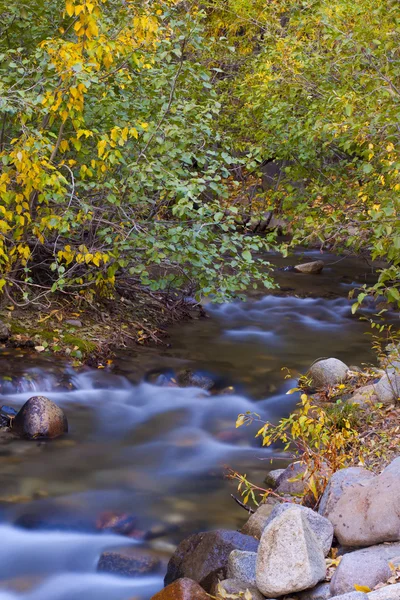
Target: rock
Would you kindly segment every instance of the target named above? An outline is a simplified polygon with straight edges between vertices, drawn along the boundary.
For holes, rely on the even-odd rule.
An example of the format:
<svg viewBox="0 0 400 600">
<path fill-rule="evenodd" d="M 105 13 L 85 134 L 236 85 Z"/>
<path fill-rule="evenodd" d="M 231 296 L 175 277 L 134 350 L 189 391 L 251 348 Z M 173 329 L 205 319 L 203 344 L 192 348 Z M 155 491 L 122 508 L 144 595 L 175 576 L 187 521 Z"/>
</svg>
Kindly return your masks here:
<svg viewBox="0 0 400 600">
<path fill-rule="evenodd" d="M 0 342 L 4 342 L 7 341 L 10 336 L 10 331 L 7 325 L 1 321 L 0 322 Z"/>
<path fill-rule="evenodd" d="M 376 394 L 374 385 L 366 385 L 356 390 L 350 398 L 346 402 L 349 404 L 357 404 L 361 407 L 367 407 L 370 403 L 374 404 L 378 402 L 378 397 Z"/>
<path fill-rule="evenodd" d="M 389 585 L 381 588 L 377 590 L 371 592 L 367 594 L 369 600 L 400 600 L 400 583 L 397 584 Z"/>
<path fill-rule="evenodd" d="M 198 583 L 188 578 L 181 578 L 169 585 L 151 598 L 151 600 L 210 600 L 209 596 L 205 592 Z"/>
<path fill-rule="evenodd" d="M 256 574 L 257 588 L 268 598 L 273 598 L 314 587 L 318 583 L 326 577 L 326 569 L 323 551 L 319 541 L 310 527 L 304 513 L 299 507 L 293 506 L 274 519 L 265 529 L 262 535 L 257 555 Z"/>
<path fill-rule="evenodd" d="M 215 387 L 216 383 L 209 375 L 200 371 L 193 371 L 189 369 L 185 369 L 177 373 L 177 380 L 179 385 L 183 387 L 198 387 L 204 390 L 209 391 Z"/>
<path fill-rule="evenodd" d="M 307 482 L 305 477 L 306 467 L 302 462 L 294 462 L 286 468 L 282 474 L 278 478 L 276 482 L 276 491 L 281 494 L 301 495 L 307 490 Z M 294 481 L 289 481 L 293 479 L 297 479 Z"/>
<path fill-rule="evenodd" d="M 372 478 L 373 474 L 365 469 L 358 467 L 349 467 L 335 472 L 330 479 L 321 499 L 320 502 L 318 511 L 320 515 L 329 518 L 329 514 L 331 513 L 339 499 L 343 494 L 346 489 L 358 483 Z"/>
<path fill-rule="evenodd" d="M 384 542 L 394 542 L 400 540 L 400 461 L 396 460 L 378 476 L 359 482 L 346 489 L 336 503 L 326 515 L 333 524 L 336 538 L 342 546 L 370 546 Z"/>
<path fill-rule="evenodd" d="M 79 328 L 83 326 L 82 321 L 78 319 L 66 319 L 65 321 L 65 325 L 66 324 L 73 327 L 77 327 Z"/>
<path fill-rule="evenodd" d="M 102 552 L 97 567 L 97 571 L 112 573 L 127 576 L 133 576 L 144 575 L 156 572 L 159 568 L 161 564 L 160 560 L 149 552 L 133 547 L 123 547 L 125 548 Z"/>
<path fill-rule="evenodd" d="M 368 596 L 366 593 L 354 591 L 339 596 L 331 597 L 331 600 L 368 600 Z"/>
<path fill-rule="evenodd" d="M 252 551 L 256 551 L 258 547 L 258 541 L 251 537 L 234 531 L 222 530 L 216 530 L 192 535 L 181 542 L 169 562 L 164 582 L 166 586 L 179 578 L 187 577 L 196 581 L 208 592 L 219 579 L 226 579 L 228 559 L 231 552 L 236 549 Z"/>
<path fill-rule="evenodd" d="M 319 541 L 325 556 L 327 556 L 331 548 L 333 537 L 333 527 L 330 521 L 311 509 L 301 506 L 296 506 L 296 510 L 301 510 L 305 516 L 310 527 Z M 293 509 L 293 504 L 288 503 L 284 503 L 275 506 L 266 524 L 267 525 L 286 511 Z"/>
<path fill-rule="evenodd" d="M 314 261 L 297 265 L 295 267 L 295 271 L 297 272 L 309 274 L 317 274 L 321 272 L 323 270 L 324 266 L 324 262 L 321 260 L 316 260 L 318 261 Z"/>
<path fill-rule="evenodd" d="M 271 471 L 270 471 L 265 478 L 264 481 L 267 487 L 274 489 L 277 487 L 277 481 L 280 476 L 285 472 L 285 469 L 276 469 Z"/>
<path fill-rule="evenodd" d="M 348 371 L 347 365 L 341 361 L 335 358 L 329 358 L 315 362 L 310 368 L 308 374 L 312 381 L 313 386 L 317 388 L 334 386 L 341 383 L 346 379 Z"/>
<path fill-rule="evenodd" d="M 104 531 L 110 531 L 122 535 L 133 537 L 142 537 L 138 528 L 137 521 L 137 517 L 128 513 L 115 512 L 111 511 L 106 511 L 99 515 L 96 521 L 96 529 Z"/>
<path fill-rule="evenodd" d="M 65 414 L 61 408 L 44 396 L 33 396 L 22 407 L 13 420 L 12 425 L 12 431 L 22 436 L 30 439 L 45 438 L 55 438 L 67 432 L 68 432 L 68 423 Z"/>
<path fill-rule="evenodd" d="M 237 579 L 226 579 L 218 583 L 214 589 L 212 595 L 219 600 L 224 600 L 227 598 L 226 594 L 229 594 L 228 598 L 231 597 L 235 597 L 239 599 L 244 597 L 245 592 L 250 592 L 251 596 L 251 600 L 265 600 L 263 595 L 259 592 L 257 588 L 253 586 L 249 586 L 246 582 L 241 581 Z"/>
<path fill-rule="evenodd" d="M 249 518 L 241 530 L 241 533 L 252 536 L 259 540 L 265 528 L 266 523 L 275 505 L 267 503 L 261 505 Z"/>
<path fill-rule="evenodd" d="M 375 393 L 378 399 L 378 401 L 384 404 L 391 404 L 397 401 L 400 397 L 400 374 L 392 372 L 387 372 L 374 386 Z"/>
<path fill-rule="evenodd" d="M 344 555 L 332 578 L 330 586 L 333 597 L 334 596 L 354 591 L 354 585 L 364 585 L 372 589 L 379 583 L 385 583 L 391 575 L 391 570 L 389 566 L 390 561 L 400 554 L 400 544 L 392 545 L 381 545 L 355 551 Z"/>
<path fill-rule="evenodd" d="M 235 550 L 229 555 L 227 571 L 227 578 L 239 580 L 251 586 L 256 586 L 256 569 L 257 553 L 247 551 Z"/>
<path fill-rule="evenodd" d="M 300 600 L 329 600 L 332 595 L 330 589 L 330 583 L 321 583 L 314 587 L 298 594 L 297 597 Z"/>
</svg>

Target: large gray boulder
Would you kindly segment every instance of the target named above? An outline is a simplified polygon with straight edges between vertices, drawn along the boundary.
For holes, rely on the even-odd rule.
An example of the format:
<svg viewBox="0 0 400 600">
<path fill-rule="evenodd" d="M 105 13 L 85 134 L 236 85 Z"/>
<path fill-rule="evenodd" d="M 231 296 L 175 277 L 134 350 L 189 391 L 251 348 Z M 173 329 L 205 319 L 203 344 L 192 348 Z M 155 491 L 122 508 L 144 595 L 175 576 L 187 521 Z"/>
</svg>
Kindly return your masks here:
<svg viewBox="0 0 400 600">
<path fill-rule="evenodd" d="M 397 584 L 389 585 L 373 591 L 367 594 L 369 600 L 400 600 L 400 583 Z"/>
<path fill-rule="evenodd" d="M 338 595 L 353 591 L 355 585 L 359 585 L 368 586 L 371 590 L 379 583 L 385 583 L 391 575 L 390 562 L 397 562 L 397 558 L 400 557 L 400 544 L 384 544 L 351 552 L 343 556 L 332 578 L 330 586 L 332 595 Z"/>
<path fill-rule="evenodd" d="M 328 358 L 315 362 L 310 368 L 308 374 L 311 379 L 313 386 L 317 388 L 330 387 L 340 384 L 346 379 L 349 368 L 345 363 L 335 358 Z"/>
<path fill-rule="evenodd" d="M 332 511 L 343 494 L 345 490 L 361 482 L 373 478 L 373 473 L 361 467 L 349 467 L 335 472 L 330 479 L 324 492 L 321 498 L 318 511 L 320 515 L 329 518 L 329 515 Z"/>
<path fill-rule="evenodd" d="M 311 509 L 303 506 L 295 507 L 302 511 L 310 527 L 319 541 L 325 556 L 327 556 L 331 548 L 333 536 L 333 527 L 330 521 Z M 266 524 L 267 525 L 286 511 L 294 507 L 292 503 L 284 503 L 275 506 Z"/>
<path fill-rule="evenodd" d="M 391 542 L 400 541 L 400 461 L 396 460 L 378 476 L 357 483 L 346 489 L 333 507 L 326 511 L 326 515 L 333 525 L 336 538 L 342 546 L 357 546 L 362 547 L 375 545 L 384 542 Z"/>
<path fill-rule="evenodd" d="M 164 582 L 166 586 L 180 578 L 189 578 L 199 583 L 208 593 L 218 580 L 226 578 L 229 554 L 235 549 L 253 551 L 257 551 L 259 542 L 252 537 L 234 531 L 224 530 L 217 530 L 192 535 L 181 542 L 169 562 Z"/>
<path fill-rule="evenodd" d="M 275 505 L 276 504 L 270 503 L 266 503 L 258 507 L 254 514 L 252 514 L 242 528 L 241 533 L 252 536 L 259 540 L 265 528 L 266 523 Z"/>
<path fill-rule="evenodd" d="M 274 519 L 265 529 L 262 536 L 257 554 L 256 575 L 257 588 L 268 598 L 273 598 L 311 588 L 324 579 L 326 575 L 326 569 L 324 555 L 321 545 L 311 528 L 304 513 L 299 507 L 293 506 Z"/>
<path fill-rule="evenodd" d="M 227 578 L 230 579 L 240 580 L 252 586 L 256 586 L 256 570 L 257 552 L 252 552 L 237 550 L 233 550 L 229 556 L 227 571 Z"/>
</svg>

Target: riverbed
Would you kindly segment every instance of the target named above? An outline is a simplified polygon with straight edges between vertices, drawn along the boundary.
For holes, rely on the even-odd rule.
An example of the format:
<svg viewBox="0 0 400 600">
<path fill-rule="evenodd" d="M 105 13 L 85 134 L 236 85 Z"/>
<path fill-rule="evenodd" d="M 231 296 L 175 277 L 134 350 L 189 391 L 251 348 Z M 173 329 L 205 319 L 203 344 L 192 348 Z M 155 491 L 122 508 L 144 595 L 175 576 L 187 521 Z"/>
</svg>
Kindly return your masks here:
<svg viewBox="0 0 400 600">
<path fill-rule="evenodd" d="M 0 402 L 18 408 L 32 395 L 43 394 L 61 406 L 67 414 L 70 430 L 67 437 L 50 442 L 14 441 L 0 444 L 0 600 L 147 600 L 162 587 L 166 562 L 181 539 L 194 532 L 218 528 L 240 528 L 247 513 L 230 498 L 236 486 L 223 476 L 228 465 L 261 483 L 269 469 L 287 465 L 288 458 L 277 450 L 263 449 L 254 437 L 257 427 L 234 429 L 238 413 L 257 412 L 262 419 L 276 420 L 290 412 L 298 399 L 296 394 L 285 394 L 317 358 L 335 356 L 350 365 L 373 361 L 368 323 L 352 315 L 349 288 L 373 281 L 376 276 L 371 266 L 362 260 L 323 255 L 327 265 L 321 275 L 306 275 L 280 271 L 277 276 L 283 290 L 273 295 L 254 294 L 245 302 L 206 306 L 208 319 L 196 319 L 175 325 L 168 332 L 167 345 L 120 352 L 112 366 L 94 371 L 87 369 L 77 371 L 51 357 L 17 351 L 0 353 L 2 380 Z M 158 572 L 148 576 L 128 578 L 96 572 L 96 565 L 103 549 L 135 544 L 162 560 Z M 156 385 L 185 370 L 216 381 L 215 394 L 196 387 L 180 388 Z M 133 538 L 99 529 L 105 514 L 126 514 L 135 524 Z M 317 252 L 306 252 L 304 260 L 320 258 Z"/>
</svg>

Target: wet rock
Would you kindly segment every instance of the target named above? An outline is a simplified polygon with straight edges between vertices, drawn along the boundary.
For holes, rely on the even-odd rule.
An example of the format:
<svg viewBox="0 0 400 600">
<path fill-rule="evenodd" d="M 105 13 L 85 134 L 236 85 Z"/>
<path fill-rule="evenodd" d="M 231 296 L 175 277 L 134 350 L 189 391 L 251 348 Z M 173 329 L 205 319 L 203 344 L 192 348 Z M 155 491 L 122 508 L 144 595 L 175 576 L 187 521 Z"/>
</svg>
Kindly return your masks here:
<svg viewBox="0 0 400 600">
<path fill-rule="evenodd" d="M 368 600 L 400 600 L 400 583 L 392 585 L 389 585 L 373 591 L 367 594 Z"/>
<path fill-rule="evenodd" d="M 198 387 L 204 390 L 209 391 L 214 388 L 216 383 L 214 379 L 207 374 L 203 372 L 199 371 L 193 371 L 189 369 L 185 369 L 177 373 L 177 380 L 179 385 L 183 387 Z"/>
<path fill-rule="evenodd" d="M 341 469 L 333 474 L 328 483 L 320 502 L 318 511 L 320 515 L 327 517 L 332 511 L 345 490 L 361 482 L 372 478 L 374 474 L 364 468 L 356 467 L 351 467 L 349 468 Z"/>
<path fill-rule="evenodd" d="M 333 596 L 347 593 L 353 591 L 355 585 L 364 585 L 372 589 L 378 584 L 386 582 L 391 575 L 390 562 L 397 562 L 396 557 L 400 558 L 400 544 L 390 544 L 386 545 L 379 545 L 349 553 L 343 556 L 339 565 L 334 574 L 330 584 L 330 588 Z"/>
<path fill-rule="evenodd" d="M 10 331 L 7 325 L 1 321 L 0 322 L 0 342 L 4 342 L 7 341 L 10 336 Z"/>
<path fill-rule="evenodd" d="M 347 365 L 341 361 L 335 358 L 329 358 L 315 362 L 310 368 L 308 374 L 312 381 L 313 386 L 317 388 L 334 386 L 341 383 L 346 379 L 348 371 Z"/>
<path fill-rule="evenodd" d="M 131 547 L 107 551 L 101 554 L 97 567 L 97 571 L 112 573 L 127 576 L 135 576 L 151 574 L 155 572 L 160 568 L 161 560 L 150 553 L 143 550 Z"/>
<path fill-rule="evenodd" d="M 249 518 L 241 530 L 241 533 L 252 536 L 259 540 L 265 528 L 266 524 L 275 505 L 275 504 L 266 503 L 261 505 Z"/>
<path fill-rule="evenodd" d="M 326 577 L 326 569 L 323 551 L 319 541 L 310 527 L 304 513 L 299 507 L 293 506 L 274 519 L 265 529 L 262 536 L 257 554 L 256 575 L 257 587 L 268 599 L 312 588 Z"/>
<path fill-rule="evenodd" d="M 303 506 L 296 506 L 294 509 L 302 511 L 310 527 L 319 541 L 325 556 L 327 556 L 331 548 L 333 537 L 333 527 L 330 521 L 311 509 Z M 265 526 L 267 526 L 286 511 L 293 509 L 293 504 L 287 503 L 283 503 L 275 506 Z"/>
<path fill-rule="evenodd" d="M 18 412 L 12 407 L 6 406 L 8 405 L 3 405 L 0 409 L 0 427 L 9 427 L 12 421 Z"/>
<path fill-rule="evenodd" d="M 265 485 L 269 487 L 270 488 L 274 489 L 278 486 L 277 482 L 279 478 L 285 471 L 285 469 L 274 469 L 276 470 L 271 470 L 267 475 L 264 480 Z"/>
<path fill-rule="evenodd" d="M 154 371 L 147 374 L 145 378 L 146 381 L 154 385 L 161 387 L 179 387 L 177 382 L 176 377 L 174 372 L 170 370 L 162 372 L 158 371 Z"/>
<path fill-rule="evenodd" d="M 330 583 L 321 583 L 313 588 L 300 593 L 296 596 L 300 600 L 329 600 L 332 596 L 330 588 Z"/>
<path fill-rule="evenodd" d="M 151 600 L 210 600 L 209 596 L 205 592 L 198 583 L 188 578 L 182 578 L 177 580 L 152 597 Z"/>
<path fill-rule="evenodd" d="M 187 577 L 196 581 L 208 592 L 219 579 L 226 579 L 228 559 L 231 552 L 236 549 L 251 551 L 256 551 L 258 547 L 258 541 L 251 537 L 237 532 L 225 530 L 218 530 L 209 532 L 194 534 L 181 542 L 169 562 L 164 582 L 166 586 L 180 578 Z"/>
<path fill-rule="evenodd" d="M 13 420 L 12 425 L 12 431 L 24 437 L 31 439 L 43 438 L 52 439 L 62 435 L 68 431 L 68 423 L 65 414 L 61 408 L 44 396 L 34 396 L 25 403 Z"/>
<path fill-rule="evenodd" d="M 247 592 L 250 592 L 252 600 L 264 600 L 264 597 L 258 590 L 255 586 L 249 586 L 248 583 L 235 579 L 230 578 L 219 582 L 212 594 L 214 596 L 219 600 L 224 600 L 228 597 L 237 598 L 244 598 L 244 594 Z"/>
<path fill-rule="evenodd" d="M 252 552 L 235 550 L 229 555 L 227 573 L 227 578 L 239 580 L 251 586 L 256 586 L 256 570 L 257 552 Z"/>
<path fill-rule="evenodd" d="M 380 475 L 355 484 L 345 490 L 333 507 L 326 511 L 326 515 L 333 524 L 336 538 L 344 546 L 370 546 L 384 542 L 400 541 L 400 460 L 396 459 Z"/>
<path fill-rule="evenodd" d="M 318 261 L 314 261 L 297 265 L 295 267 L 295 271 L 297 272 L 309 274 L 317 274 L 321 272 L 323 270 L 324 266 L 324 262 L 321 260 L 316 260 Z"/>
<path fill-rule="evenodd" d="M 104 531 L 108 531 L 127 536 L 134 537 L 144 537 L 144 532 L 139 530 L 137 524 L 137 517 L 129 514 L 110 511 L 103 512 L 105 513 L 100 514 L 96 522 L 96 529 Z"/>
<path fill-rule="evenodd" d="M 378 401 L 384 404 L 391 404 L 397 401 L 400 397 L 400 374 L 393 372 L 387 372 L 374 386 L 375 393 L 378 399 Z"/>
</svg>

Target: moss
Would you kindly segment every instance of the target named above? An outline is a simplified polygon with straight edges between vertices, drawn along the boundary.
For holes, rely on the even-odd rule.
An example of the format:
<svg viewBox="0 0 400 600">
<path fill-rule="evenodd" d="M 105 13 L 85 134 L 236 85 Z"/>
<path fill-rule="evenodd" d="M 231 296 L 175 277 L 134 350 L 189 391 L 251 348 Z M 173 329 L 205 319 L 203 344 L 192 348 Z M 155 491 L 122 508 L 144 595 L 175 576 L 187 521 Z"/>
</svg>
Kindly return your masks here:
<svg viewBox="0 0 400 600">
<path fill-rule="evenodd" d="M 79 350 L 84 353 L 88 353 L 93 352 L 96 348 L 96 343 L 81 338 L 69 333 L 64 333 L 61 338 L 64 344 L 68 346 L 78 347 Z"/>
</svg>

